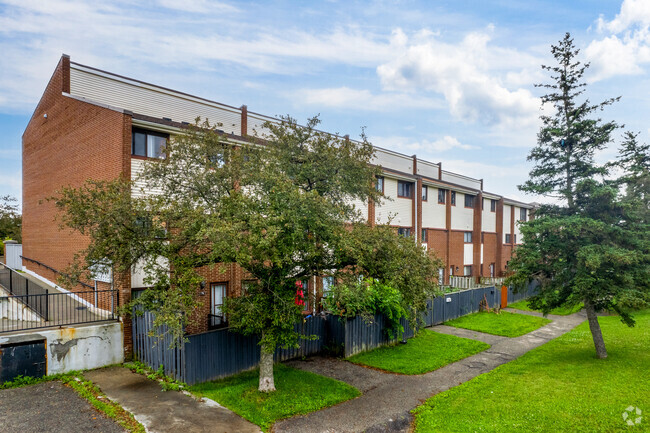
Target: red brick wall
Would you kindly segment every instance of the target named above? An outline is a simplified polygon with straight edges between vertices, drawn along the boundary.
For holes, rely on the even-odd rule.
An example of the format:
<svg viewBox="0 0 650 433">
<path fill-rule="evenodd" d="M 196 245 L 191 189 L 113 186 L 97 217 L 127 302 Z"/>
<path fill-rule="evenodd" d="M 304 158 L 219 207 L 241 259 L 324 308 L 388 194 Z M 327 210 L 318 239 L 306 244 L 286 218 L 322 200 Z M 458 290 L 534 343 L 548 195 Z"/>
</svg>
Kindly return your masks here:
<svg viewBox="0 0 650 433">
<path fill-rule="evenodd" d="M 489 267 L 491 263 L 495 263 L 496 267 L 497 247 L 497 234 L 495 233 L 483 232 L 483 270 L 481 276 L 490 276 L 490 272 Z M 495 268 L 495 276 L 499 275 L 499 270 Z"/>
<path fill-rule="evenodd" d="M 62 91 L 69 91 L 69 58 L 62 57 L 23 135 L 23 255 L 62 271 L 72 262 L 74 254 L 87 246 L 87 237 L 60 229 L 55 204 L 46 199 L 54 196 L 61 187 L 68 186 L 79 187 L 88 179 L 115 179 L 123 173 L 130 175 L 131 117 L 121 113 L 63 96 Z M 120 304 L 130 300 L 130 275 L 115 279 L 121 289 Z M 57 278 L 54 273 L 29 261 L 24 261 L 25 267 L 53 281 Z M 130 323 L 125 322 L 125 339 L 130 340 Z"/>
<path fill-rule="evenodd" d="M 449 263 L 448 267 L 454 265 L 454 276 L 463 276 L 464 256 L 464 231 L 458 231 L 452 230 L 451 232 L 449 248 L 450 253 L 449 258 Z M 458 267 L 458 270 L 455 269 Z"/>
</svg>

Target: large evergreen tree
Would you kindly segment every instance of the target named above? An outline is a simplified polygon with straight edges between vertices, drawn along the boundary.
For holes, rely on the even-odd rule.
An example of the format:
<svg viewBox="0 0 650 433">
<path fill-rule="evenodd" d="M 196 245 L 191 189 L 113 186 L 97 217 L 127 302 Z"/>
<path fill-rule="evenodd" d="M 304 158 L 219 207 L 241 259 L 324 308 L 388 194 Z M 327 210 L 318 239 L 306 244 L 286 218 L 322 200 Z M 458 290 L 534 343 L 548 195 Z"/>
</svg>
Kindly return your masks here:
<svg viewBox="0 0 650 433">
<path fill-rule="evenodd" d="M 547 313 L 557 306 L 584 303 L 598 358 L 608 357 L 596 312 L 605 309 L 617 311 L 628 325 L 634 325 L 629 308 L 646 303 L 648 291 L 648 225 L 640 217 L 638 200 L 622 200 L 618 187 L 601 179 L 607 172 L 607 165 L 596 165 L 593 154 L 611 142 L 611 134 L 618 126 L 614 121 L 604 122 L 595 114 L 617 100 L 613 98 L 597 104 L 590 103 L 588 99 L 579 100 L 585 89 L 583 75 L 589 66 L 577 60 L 578 53 L 568 32 L 562 41 L 550 50 L 558 64 L 542 68 L 551 73 L 552 83 L 538 86 L 551 91 L 542 97 L 542 104 L 550 104 L 551 113 L 543 115 L 537 146 L 531 150 L 528 159 L 535 163 L 528 181 L 519 188 L 524 191 L 554 197 L 560 201 L 560 205 L 545 205 L 536 210 L 535 219 L 521 226 L 524 244 L 517 249 L 509 265 L 512 274 L 509 280 L 520 284 L 533 277 L 540 282 L 540 293 L 531 300 L 532 305 Z"/>
</svg>

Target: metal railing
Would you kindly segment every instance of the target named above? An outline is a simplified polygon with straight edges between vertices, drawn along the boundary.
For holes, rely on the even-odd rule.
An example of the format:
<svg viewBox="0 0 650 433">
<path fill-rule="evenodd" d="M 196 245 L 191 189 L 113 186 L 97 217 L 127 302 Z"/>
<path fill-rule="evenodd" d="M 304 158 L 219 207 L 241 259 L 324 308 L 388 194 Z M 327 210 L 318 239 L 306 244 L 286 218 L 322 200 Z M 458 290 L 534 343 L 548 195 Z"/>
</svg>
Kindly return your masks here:
<svg viewBox="0 0 650 433">
<path fill-rule="evenodd" d="M 222 315 L 208 314 L 208 329 L 212 330 L 215 329 L 224 328 L 228 326 L 227 322 L 224 315 Z"/>
<path fill-rule="evenodd" d="M 118 305 L 118 291 L 113 289 L 107 290 L 91 290 L 72 292 L 59 292 L 52 288 L 47 288 L 17 272 L 0 264 L 0 297 L 0 333 L 42 328 L 74 325 L 119 319 L 115 312 Z"/>
</svg>

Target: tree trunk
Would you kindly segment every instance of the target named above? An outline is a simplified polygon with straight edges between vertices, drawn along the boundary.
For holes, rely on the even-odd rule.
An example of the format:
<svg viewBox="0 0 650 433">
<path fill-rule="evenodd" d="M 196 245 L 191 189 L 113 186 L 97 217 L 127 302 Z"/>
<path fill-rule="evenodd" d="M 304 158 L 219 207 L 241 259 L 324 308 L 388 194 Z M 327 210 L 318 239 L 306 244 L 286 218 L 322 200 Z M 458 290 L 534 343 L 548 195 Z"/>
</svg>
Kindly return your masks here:
<svg viewBox="0 0 650 433">
<path fill-rule="evenodd" d="M 261 348 L 260 369 L 259 384 L 258 390 L 261 392 L 270 392 L 277 391 L 274 384 L 273 367 L 273 356 L 274 352 L 272 349 L 270 352 L 266 346 L 262 345 Z"/>
<path fill-rule="evenodd" d="M 589 300 L 585 300 L 584 303 L 587 314 L 588 321 L 593 340 L 595 346 L 597 357 L 600 359 L 604 359 L 608 357 L 603 337 L 595 309 L 593 305 Z"/>
</svg>

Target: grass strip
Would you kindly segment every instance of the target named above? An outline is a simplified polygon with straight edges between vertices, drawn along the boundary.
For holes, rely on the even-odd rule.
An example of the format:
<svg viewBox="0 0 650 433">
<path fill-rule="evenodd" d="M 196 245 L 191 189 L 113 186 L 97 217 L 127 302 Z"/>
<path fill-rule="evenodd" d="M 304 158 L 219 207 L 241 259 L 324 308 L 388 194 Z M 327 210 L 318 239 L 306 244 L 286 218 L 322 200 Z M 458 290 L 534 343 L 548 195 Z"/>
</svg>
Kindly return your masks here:
<svg viewBox="0 0 650 433">
<path fill-rule="evenodd" d="M 487 312 L 480 312 L 461 317 L 444 323 L 446 325 L 457 327 L 490 334 L 508 337 L 517 337 L 526 334 L 543 326 L 551 322 L 551 320 L 545 318 L 513 313 L 503 311 L 499 313 Z"/>
<path fill-rule="evenodd" d="M 557 315 L 568 315 L 573 314 L 579 311 L 585 306 L 581 303 L 572 307 L 566 307 L 564 306 L 553 309 L 548 314 Z M 523 300 L 512 304 L 509 304 L 508 307 L 525 311 L 536 311 L 541 312 L 541 310 L 535 310 L 530 307 L 527 300 Z"/>
<path fill-rule="evenodd" d="M 439 333 L 424 329 L 416 337 L 409 339 L 407 344 L 397 344 L 378 348 L 371 351 L 352 356 L 348 360 L 354 363 L 372 367 L 391 372 L 410 375 L 426 373 L 480 352 L 490 347 L 488 344 L 482 342 Z"/>
</svg>

